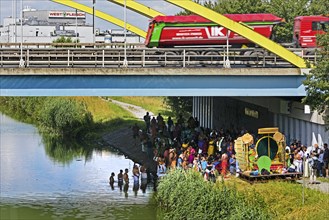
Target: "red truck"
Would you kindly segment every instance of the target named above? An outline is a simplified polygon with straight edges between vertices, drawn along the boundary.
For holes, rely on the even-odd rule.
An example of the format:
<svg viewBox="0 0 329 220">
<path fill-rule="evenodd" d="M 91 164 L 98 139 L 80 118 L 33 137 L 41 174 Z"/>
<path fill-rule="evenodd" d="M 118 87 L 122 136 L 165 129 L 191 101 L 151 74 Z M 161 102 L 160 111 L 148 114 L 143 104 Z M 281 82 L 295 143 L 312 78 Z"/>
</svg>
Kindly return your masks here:
<svg viewBox="0 0 329 220">
<path fill-rule="evenodd" d="M 197 15 L 191 15 L 187 16 L 158 16 L 152 19 L 150 22 L 146 39 L 144 44 L 148 47 L 172 47 L 185 46 L 190 47 L 224 45 L 228 36 L 229 44 L 233 47 L 241 47 L 241 45 L 254 46 L 252 42 L 231 31 L 214 23 L 209 20 Z M 323 16 L 300 16 L 295 18 L 294 31 L 293 37 L 296 46 L 305 48 L 317 46 L 316 45 L 315 39 L 317 34 L 322 34 L 327 31 L 326 29 L 329 22 L 329 17 Z M 264 36 L 270 39 L 273 32 L 274 25 L 281 23 L 283 19 L 272 14 L 267 14 L 225 14 L 225 16 L 237 22 L 243 23 Z"/>
<path fill-rule="evenodd" d="M 309 48 L 316 47 L 316 35 L 319 34 L 323 34 L 328 31 L 329 21 L 329 17 L 325 16 L 299 16 L 294 19 L 293 39 L 295 43 L 296 47 Z"/>
<path fill-rule="evenodd" d="M 226 44 L 227 37 L 229 38 L 229 42 L 232 46 L 236 46 L 238 47 L 244 44 L 248 45 L 253 43 L 237 34 L 233 32 L 229 31 L 225 28 L 218 25 L 209 20 L 197 15 L 191 15 L 187 16 L 158 16 L 152 19 L 150 23 L 145 43 L 149 47 L 166 47 L 189 46 L 221 45 Z M 255 31 L 270 39 L 272 31 L 274 25 L 280 23 L 283 19 L 271 14 L 225 14 L 225 16 L 237 22 L 242 22 L 247 25 Z"/>
</svg>

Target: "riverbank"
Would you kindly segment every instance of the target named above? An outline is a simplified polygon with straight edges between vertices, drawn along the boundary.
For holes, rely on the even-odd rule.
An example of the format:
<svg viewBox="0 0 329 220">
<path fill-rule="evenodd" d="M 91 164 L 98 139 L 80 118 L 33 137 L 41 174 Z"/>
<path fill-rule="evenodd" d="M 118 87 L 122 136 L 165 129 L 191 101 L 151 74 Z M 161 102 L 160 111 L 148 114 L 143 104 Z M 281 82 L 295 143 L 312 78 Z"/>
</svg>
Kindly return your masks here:
<svg viewBox="0 0 329 220">
<path fill-rule="evenodd" d="M 149 158 L 146 152 L 142 152 L 142 150 L 140 142 L 138 138 L 134 139 L 133 134 L 131 128 L 120 128 L 122 129 L 117 129 L 117 130 L 104 135 L 103 140 L 109 145 L 114 148 L 118 150 L 130 159 L 136 163 L 143 165 L 147 168 L 149 172 L 154 173 L 156 172 L 156 162 L 151 158 Z"/>
</svg>

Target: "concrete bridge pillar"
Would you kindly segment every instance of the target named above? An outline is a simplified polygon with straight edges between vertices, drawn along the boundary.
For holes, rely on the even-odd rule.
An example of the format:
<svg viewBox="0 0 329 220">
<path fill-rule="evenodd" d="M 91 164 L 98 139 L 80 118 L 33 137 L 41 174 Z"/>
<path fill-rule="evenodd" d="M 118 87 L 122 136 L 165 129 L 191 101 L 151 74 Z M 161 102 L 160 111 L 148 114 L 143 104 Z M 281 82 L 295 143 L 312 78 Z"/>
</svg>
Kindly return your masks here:
<svg viewBox="0 0 329 220">
<path fill-rule="evenodd" d="M 213 97 L 193 97 L 193 117 L 197 117 L 200 123 L 201 128 L 202 127 L 209 128 L 213 128 L 213 105 L 214 105 L 213 101 Z"/>
</svg>

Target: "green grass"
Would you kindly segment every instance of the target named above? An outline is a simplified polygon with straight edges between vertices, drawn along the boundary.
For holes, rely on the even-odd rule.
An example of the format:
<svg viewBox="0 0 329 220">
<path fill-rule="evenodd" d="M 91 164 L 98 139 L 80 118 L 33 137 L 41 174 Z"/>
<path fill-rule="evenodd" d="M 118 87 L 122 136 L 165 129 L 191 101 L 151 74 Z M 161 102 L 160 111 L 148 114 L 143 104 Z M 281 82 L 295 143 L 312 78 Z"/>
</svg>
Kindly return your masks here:
<svg viewBox="0 0 329 220">
<path fill-rule="evenodd" d="M 122 127 L 134 125 L 132 124 L 137 123 L 141 125 L 144 124 L 138 120 L 132 113 L 113 103 L 105 100 L 99 97 L 69 97 L 83 103 L 87 106 L 88 111 L 90 111 L 97 126 L 96 132 L 101 134 L 105 132 L 109 132 Z"/>
<path fill-rule="evenodd" d="M 85 103 L 86 106 L 93 116 L 94 122 L 99 123 L 117 119 L 120 118 L 126 120 L 134 119 L 134 116 L 128 111 L 124 109 L 119 106 L 107 101 L 102 99 L 99 97 L 69 97 L 72 99 Z"/>
<path fill-rule="evenodd" d="M 119 101 L 127 103 L 134 105 L 140 106 L 146 110 L 151 112 L 155 114 L 156 116 L 159 112 L 160 113 L 166 118 L 169 116 L 173 116 L 170 109 L 164 102 L 165 97 L 143 97 L 124 96 L 120 97 L 108 97 L 110 98 Z"/>
<path fill-rule="evenodd" d="M 282 181 L 270 181 L 266 183 L 260 183 L 250 184 L 238 178 L 233 177 L 223 182 L 218 180 L 215 185 L 204 181 L 199 174 L 192 171 L 185 172 L 180 170 L 168 173 L 166 177 L 160 180 L 156 198 L 165 213 L 165 219 L 193 219 L 197 216 L 195 219 L 287 219 L 326 219 L 325 216 L 329 216 L 329 195 L 316 190 L 305 188 L 300 184 L 292 182 Z M 304 194 L 304 203 L 303 200 L 303 192 Z"/>
<path fill-rule="evenodd" d="M 329 211 L 328 206 L 323 204 L 329 204 L 329 195 L 318 191 L 307 188 L 304 189 L 304 205 L 303 202 L 303 189 L 301 184 L 294 183 L 288 182 L 284 182 L 272 181 L 265 183 L 250 184 L 246 182 L 236 178 L 232 177 L 229 181 L 226 181 L 229 186 L 237 188 L 237 190 L 245 194 L 246 197 L 253 197 L 256 193 L 263 199 L 270 211 L 273 215 L 274 219 L 324 219 L 324 216 L 329 216 Z"/>
<path fill-rule="evenodd" d="M 228 188 L 222 183 L 218 183 L 217 188 L 210 182 L 205 182 L 200 173 L 196 172 L 192 170 L 184 171 L 180 169 L 176 169 L 168 174 L 160 180 L 156 196 L 157 201 L 164 211 L 164 219 L 233 219 L 249 220 L 265 219 L 263 220 L 270 219 L 271 216 L 265 204 L 261 198 L 247 198 L 235 188 Z"/>
<path fill-rule="evenodd" d="M 321 182 L 324 182 L 329 183 L 329 178 L 319 177 L 316 179 Z"/>
</svg>

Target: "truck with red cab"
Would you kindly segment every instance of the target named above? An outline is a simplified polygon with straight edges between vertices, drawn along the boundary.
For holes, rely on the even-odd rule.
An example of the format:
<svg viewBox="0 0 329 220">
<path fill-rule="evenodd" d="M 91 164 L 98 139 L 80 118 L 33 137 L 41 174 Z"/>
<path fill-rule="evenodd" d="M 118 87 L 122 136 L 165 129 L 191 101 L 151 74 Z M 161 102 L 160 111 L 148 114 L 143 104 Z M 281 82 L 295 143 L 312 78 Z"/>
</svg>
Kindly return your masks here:
<svg viewBox="0 0 329 220">
<path fill-rule="evenodd" d="M 329 22 L 329 17 L 320 15 L 318 16 L 299 16 L 294 19 L 293 37 L 293 41 L 295 42 L 296 47 L 307 48 L 311 48 L 316 47 L 316 35 L 321 34 L 325 34 L 323 33 L 328 32 Z"/>
</svg>

